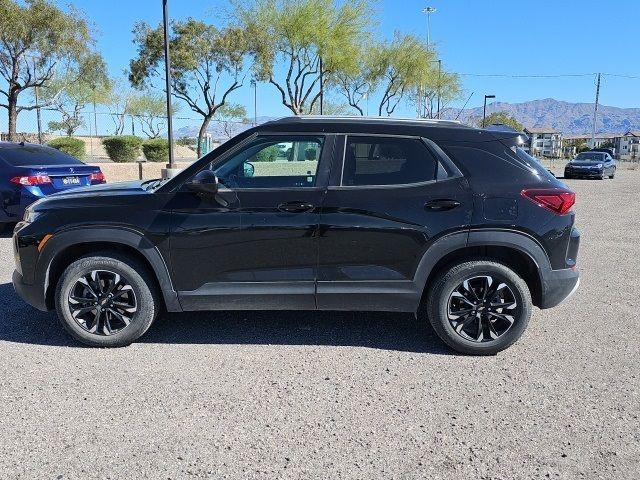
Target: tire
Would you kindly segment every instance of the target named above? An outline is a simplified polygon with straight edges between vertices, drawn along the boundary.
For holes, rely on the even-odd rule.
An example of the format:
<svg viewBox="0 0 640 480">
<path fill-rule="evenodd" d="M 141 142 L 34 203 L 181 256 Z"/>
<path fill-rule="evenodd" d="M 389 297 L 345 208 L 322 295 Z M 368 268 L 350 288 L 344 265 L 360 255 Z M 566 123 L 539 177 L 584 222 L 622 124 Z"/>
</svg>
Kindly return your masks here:
<svg viewBox="0 0 640 480">
<path fill-rule="evenodd" d="M 616 169 L 615 171 L 615 168 L 610 176 L 609 174 L 609 179 L 614 179 Z"/>
<path fill-rule="evenodd" d="M 161 305 L 154 279 L 146 267 L 134 258 L 120 253 L 107 251 L 84 256 L 69 265 L 63 273 L 57 285 L 55 296 L 55 305 L 59 320 L 67 332 L 78 341 L 92 347 L 118 347 L 127 346 L 142 336 L 149 328 L 157 316 Z M 105 311 L 100 308 L 100 318 L 94 323 L 97 311 L 95 307 L 90 309 L 95 296 L 102 292 L 103 299 L 92 304 L 104 304 Z M 107 295 L 112 284 L 114 293 Z M 81 310 L 90 310 L 85 313 L 77 314 Z M 75 320 L 72 310 L 79 319 Z M 81 302 L 76 301 L 81 298 Z"/>
<path fill-rule="evenodd" d="M 474 259 L 460 262 L 443 269 L 437 279 L 428 290 L 426 312 L 429 320 L 437 335 L 451 348 L 461 353 L 475 355 L 493 355 L 509 347 L 519 339 L 528 325 L 532 309 L 531 294 L 525 281 L 506 265 L 492 260 L 484 259 Z M 482 291 L 478 289 L 483 281 L 491 296 L 491 288 L 498 289 L 490 300 L 496 300 L 492 307 L 488 301 L 478 307 L 469 307 L 474 313 L 459 317 L 459 321 L 451 319 L 450 313 L 466 307 L 469 301 L 460 299 L 460 288 L 477 302 L 471 295 L 482 297 Z M 495 308 L 497 302 L 508 306 L 508 308 Z M 464 289 L 465 282 L 471 289 Z M 490 284 L 486 277 L 494 279 Z"/>
</svg>

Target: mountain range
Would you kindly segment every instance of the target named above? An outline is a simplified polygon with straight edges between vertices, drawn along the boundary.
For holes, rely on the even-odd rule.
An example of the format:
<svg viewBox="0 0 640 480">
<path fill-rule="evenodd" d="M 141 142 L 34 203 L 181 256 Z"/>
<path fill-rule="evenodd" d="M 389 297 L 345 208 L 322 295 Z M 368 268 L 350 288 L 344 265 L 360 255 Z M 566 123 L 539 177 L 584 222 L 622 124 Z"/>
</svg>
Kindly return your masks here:
<svg viewBox="0 0 640 480">
<path fill-rule="evenodd" d="M 512 115 L 525 127 L 552 128 L 565 134 L 591 134 L 594 103 L 572 103 L 549 98 L 518 103 L 494 102 L 487 105 L 487 114 L 500 111 L 505 111 Z M 625 133 L 630 130 L 640 130 L 640 108 L 622 108 L 610 106 L 599 105 L 596 127 L 596 133 Z M 449 119 L 456 119 L 468 124 L 476 124 L 482 117 L 483 107 L 477 107 L 466 109 L 447 109 L 443 111 L 442 118 Z M 208 130 L 215 140 L 228 138 L 222 123 L 212 122 Z M 189 125 L 176 130 L 176 138 L 187 137 L 197 137 L 199 125 Z M 251 127 L 252 123 L 237 123 L 229 130 L 233 136 Z M 258 123 L 263 123 L 277 117 L 263 116 L 257 118 Z"/>
<path fill-rule="evenodd" d="M 572 103 L 548 98 L 546 99 L 529 101 L 520 103 L 494 102 L 487 105 L 487 115 L 493 112 L 505 111 L 512 115 L 525 127 L 550 127 L 565 134 L 582 134 L 591 132 L 593 119 L 594 103 Z M 640 108 L 623 108 L 599 105 L 596 126 L 596 133 L 625 133 L 630 130 L 640 130 Z M 443 113 L 443 118 L 452 119 L 456 118 L 465 123 L 474 124 L 482 118 L 483 107 L 462 110 L 450 109 Z"/>
</svg>

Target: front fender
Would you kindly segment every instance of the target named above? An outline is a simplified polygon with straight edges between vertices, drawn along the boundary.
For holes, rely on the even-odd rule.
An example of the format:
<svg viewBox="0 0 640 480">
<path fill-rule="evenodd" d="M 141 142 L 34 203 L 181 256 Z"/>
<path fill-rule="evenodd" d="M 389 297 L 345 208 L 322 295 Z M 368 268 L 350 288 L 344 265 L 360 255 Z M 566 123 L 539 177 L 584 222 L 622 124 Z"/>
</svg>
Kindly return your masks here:
<svg viewBox="0 0 640 480">
<path fill-rule="evenodd" d="M 35 275 L 36 283 L 43 285 L 44 293 L 48 292 L 52 265 L 56 259 L 67 249 L 76 245 L 91 243 L 107 243 L 126 246 L 134 249 L 142 255 L 151 267 L 158 281 L 168 311 L 181 311 L 170 275 L 168 266 L 158 248 L 140 232 L 126 227 L 92 227 L 73 228 L 57 233 L 47 242 L 38 259 Z"/>
</svg>

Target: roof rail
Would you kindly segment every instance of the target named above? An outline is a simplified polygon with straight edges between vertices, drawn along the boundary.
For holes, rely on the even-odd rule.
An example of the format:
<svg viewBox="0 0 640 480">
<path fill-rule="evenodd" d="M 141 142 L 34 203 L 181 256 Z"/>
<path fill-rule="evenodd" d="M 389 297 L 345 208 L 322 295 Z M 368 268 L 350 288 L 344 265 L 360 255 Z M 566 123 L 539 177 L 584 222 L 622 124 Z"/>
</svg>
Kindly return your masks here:
<svg viewBox="0 0 640 480">
<path fill-rule="evenodd" d="M 337 120 L 348 120 L 384 122 L 402 122 L 413 123 L 440 124 L 462 126 L 462 122 L 456 120 L 436 119 L 401 118 L 397 117 L 391 117 L 344 115 L 340 116 L 332 115 L 301 115 L 297 116 L 291 116 L 278 118 L 270 121 L 269 123 L 283 123 L 295 121 L 312 120 L 324 120 L 328 121 Z"/>
</svg>

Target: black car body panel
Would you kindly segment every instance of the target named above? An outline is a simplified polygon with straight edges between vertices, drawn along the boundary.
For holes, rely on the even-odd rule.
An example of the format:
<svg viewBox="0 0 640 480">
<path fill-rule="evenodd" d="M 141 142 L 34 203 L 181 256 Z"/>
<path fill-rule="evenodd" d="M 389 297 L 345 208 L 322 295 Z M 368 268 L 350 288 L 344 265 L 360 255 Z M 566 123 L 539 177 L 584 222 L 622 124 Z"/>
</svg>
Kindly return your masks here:
<svg viewBox="0 0 640 480">
<path fill-rule="evenodd" d="M 431 277 L 457 254 L 490 255 L 500 249 L 504 261 L 509 261 L 508 251 L 519 257 L 536 289 L 535 302 L 544 309 L 564 299 L 579 282 L 575 264 L 579 237 L 572 212 L 559 215 L 523 197 L 523 188 L 567 188 L 534 160 L 520 155 L 517 148 L 523 141 L 517 133 L 481 130 L 447 122 L 328 118 L 283 119 L 252 128 L 226 143 L 165 183 L 133 182 L 64 192 L 32 206 L 14 232 L 17 269 L 13 280 L 19 294 L 38 309 L 52 309 L 52 291 L 65 263 L 82 252 L 122 248 L 147 264 L 157 280 L 167 310 L 255 309 L 366 310 L 416 312 Z M 268 177 L 254 176 L 255 165 L 243 161 L 236 170 L 234 162 L 259 142 L 273 142 L 272 156 L 289 155 L 289 161 L 280 163 L 300 173 Z M 413 151 L 431 167 L 404 163 L 391 173 L 376 173 L 396 144 Z M 195 193 L 186 187 L 188 181 L 204 169 L 213 169 L 223 182 L 214 197 Z M 378 184 L 391 177 L 399 179 L 392 184 Z M 402 178 L 414 178 L 419 181 L 402 183 Z"/>
</svg>

